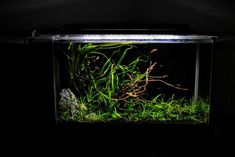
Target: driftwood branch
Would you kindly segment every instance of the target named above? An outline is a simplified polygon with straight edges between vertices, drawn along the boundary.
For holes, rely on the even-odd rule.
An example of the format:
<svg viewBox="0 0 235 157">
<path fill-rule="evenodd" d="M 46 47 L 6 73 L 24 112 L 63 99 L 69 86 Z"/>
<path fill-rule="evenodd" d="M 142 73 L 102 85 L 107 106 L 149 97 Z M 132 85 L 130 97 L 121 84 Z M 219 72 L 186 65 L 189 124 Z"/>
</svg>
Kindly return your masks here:
<svg viewBox="0 0 235 157">
<path fill-rule="evenodd" d="M 166 85 L 176 89 L 183 90 L 188 90 L 188 89 L 175 86 L 163 80 L 163 79 L 168 77 L 168 75 L 158 76 L 151 76 L 149 75 L 157 64 L 157 62 L 154 62 L 153 64 L 148 67 L 143 75 L 143 77 L 139 76 L 136 79 L 135 77 L 128 74 L 127 75 L 131 81 L 132 79 L 133 81 L 134 82 L 129 82 L 124 85 L 123 84 L 122 90 L 118 93 L 120 93 L 120 97 L 119 95 L 117 99 L 114 100 L 121 100 L 125 101 L 129 98 L 132 97 L 138 99 L 146 92 L 146 88 L 149 82 L 160 82 Z"/>
</svg>

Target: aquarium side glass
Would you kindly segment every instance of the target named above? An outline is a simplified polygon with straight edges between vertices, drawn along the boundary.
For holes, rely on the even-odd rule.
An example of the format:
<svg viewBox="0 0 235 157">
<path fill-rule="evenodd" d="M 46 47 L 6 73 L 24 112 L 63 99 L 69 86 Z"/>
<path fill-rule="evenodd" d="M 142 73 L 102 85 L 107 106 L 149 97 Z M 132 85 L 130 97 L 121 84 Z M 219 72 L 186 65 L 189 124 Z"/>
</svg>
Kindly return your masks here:
<svg viewBox="0 0 235 157">
<path fill-rule="evenodd" d="M 187 123 L 194 124 L 208 123 L 209 119 L 210 97 L 211 63 L 213 40 L 207 36 L 158 36 L 150 35 L 140 36 L 136 35 L 125 38 L 125 35 L 107 36 L 98 35 L 84 36 L 69 35 L 65 36 L 54 36 L 53 44 L 54 68 L 54 84 L 56 115 L 57 122 L 67 122 L 69 121 L 83 123 L 106 122 L 146 122 L 169 123 Z"/>
</svg>

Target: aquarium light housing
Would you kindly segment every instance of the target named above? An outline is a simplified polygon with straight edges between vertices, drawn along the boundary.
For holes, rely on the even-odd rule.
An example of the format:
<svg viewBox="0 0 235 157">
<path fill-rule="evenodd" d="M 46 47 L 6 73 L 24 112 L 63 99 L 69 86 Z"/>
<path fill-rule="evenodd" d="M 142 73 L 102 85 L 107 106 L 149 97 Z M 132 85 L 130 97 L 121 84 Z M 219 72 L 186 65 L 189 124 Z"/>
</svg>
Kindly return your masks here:
<svg viewBox="0 0 235 157">
<path fill-rule="evenodd" d="M 63 41 L 67 42 L 72 41 L 77 42 L 92 43 L 96 43 L 115 42 L 127 42 L 146 43 L 212 43 L 214 38 L 216 38 L 215 36 L 199 35 L 177 35 L 149 34 L 72 34 L 70 35 L 55 35 L 53 40 L 60 41 L 64 42 Z"/>
<path fill-rule="evenodd" d="M 104 43 L 121 42 L 125 42 L 146 43 L 214 43 L 214 39 L 218 38 L 216 36 L 202 35 L 172 35 L 166 34 L 46 34 L 48 35 L 43 34 L 42 35 L 36 36 L 32 36 L 33 39 L 36 39 L 42 41 L 46 41 L 51 40 L 55 42 L 68 42 L 89 43 Z"/>
</svg>

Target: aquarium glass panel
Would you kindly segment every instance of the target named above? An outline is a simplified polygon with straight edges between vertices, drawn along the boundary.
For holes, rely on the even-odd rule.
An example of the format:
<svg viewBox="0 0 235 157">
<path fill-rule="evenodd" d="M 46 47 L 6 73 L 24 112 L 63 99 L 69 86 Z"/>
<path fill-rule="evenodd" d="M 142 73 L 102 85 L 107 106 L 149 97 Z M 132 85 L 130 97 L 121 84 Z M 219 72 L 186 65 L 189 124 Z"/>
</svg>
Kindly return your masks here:
<svg viewBox="0 0 235 157">
<path fill-rule="evenodd" d="M 168 123 L 179 123 L 200 124 L 209 122 L 210 106 L 211 71 L 213 47 L 213 37 L 209 36 L 195 35 L 164 35 L 148 34 L 138 35 L 134 34 L 130 35 L 122 34 L 87 34 L 83 35 L 55 35 L 52 37 L 53 63 L 56 121 L 61 122 L 95 123 L 102 122 L 145 122 Z"/>
</svg>

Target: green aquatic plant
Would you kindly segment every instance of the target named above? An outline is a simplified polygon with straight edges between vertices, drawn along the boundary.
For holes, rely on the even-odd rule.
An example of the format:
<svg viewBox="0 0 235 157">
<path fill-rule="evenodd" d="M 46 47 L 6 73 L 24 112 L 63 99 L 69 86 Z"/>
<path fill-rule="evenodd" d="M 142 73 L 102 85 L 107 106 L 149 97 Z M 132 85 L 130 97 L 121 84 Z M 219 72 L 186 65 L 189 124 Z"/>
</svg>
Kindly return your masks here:
<svg viewBox="0 0 235 157">
<path fill-rule="evenodd" d="M 158 76 L 151 75 L 151 73 L 157 65 L 157 62 L 153 62 L 150 57 L 150 56 L 154 51 L 140 55 L 133 59 L 126 59 L 137 47 L 131 43 L 112 43 L 82 44 L 70 43 L 68 47 L 69 51 L 65 54 L 68 62 L 67 67 L 70 79 L 68 89 L 62 89 L 61 93 L 61 98 L 59 104 L 59 120 L 64 121 L 75 121 L 84 122 L 107 121 L 117 120 L 134 121 L 192 121 L 197 123 L 208 122 L 209 105 L 206 101 L 202 100 L 195 101 L 191 100 L 187 100 L 183 98 L 179 99 L 174 98 L 174 95 L 168 99 L 165 98 L 163 94 L 158 94 L 150 100 L 146 98 L 147 92 L 147 86 L 153 82 L 159 82 L 176 89 L 183 90 L 187 90 L 186 88 L 178 87 L 164 80 L 168 75 Z M 143 71 L 139 69 L 140 66 L 145 67 Z"/>
<path fill-rule="evenodd" d="M 137 121 L 151 121 L 174 122 L 184 122 L 203 123 L 208 122 L 209 107 L 209 103 L 201 98 L 197 101 L 193 100 L 187 100 L 183 98 L 179 99 L 175 99 L 173 96 L 166 101 L 165 102 L 164 95 L 158 95 L 151 100 L 147 101 L 139 101 L 131 99 L 126 102 L 125 106 L 119 109 L 115 108 L 113 112 L 105 111 L 101 109 L 93 109 L 89 108 L 87 109 L 83 109 L 80 107 L 75 108 L 76 113 L 72 108 L 74 99 L 71 96 L 69 101 L 63 101 L 64 99 L 60 101 L 61 107 L 65 109 L 60 116 L 60 120 L 67 120 L 83 122 L 107 121 L 114 120 Z M 77 104 L 82 104 L 77 98 L 76 100 Z M 70 108 L 67 107 L 70 106 Z"/>
</svg>

